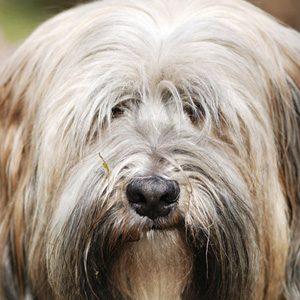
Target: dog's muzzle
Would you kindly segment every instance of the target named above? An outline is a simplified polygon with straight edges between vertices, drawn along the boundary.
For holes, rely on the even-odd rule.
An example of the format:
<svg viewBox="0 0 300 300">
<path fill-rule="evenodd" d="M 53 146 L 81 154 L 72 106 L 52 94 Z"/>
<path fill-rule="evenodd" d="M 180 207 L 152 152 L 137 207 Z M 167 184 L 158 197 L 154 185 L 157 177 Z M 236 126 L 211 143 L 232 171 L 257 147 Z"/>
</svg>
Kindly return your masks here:
<svg viewBox="0 0 300 300">
<path fill-rule="evenodd" d="M 179 197 L 180 191 L 179 185 L 176 181 L 172 180 L 168 180 L 163 178 L 159 176 L 153 176 L 149 177 L 137 177 L 132 179 L 127 186 L 127 197 L 129 202 L 132 207 L 138 214 L 142 216 L 146 216 L 153 220 L 159 217 L 164 217 L 168 215 L 176 206 L 177 201 Z"/>
</svg>

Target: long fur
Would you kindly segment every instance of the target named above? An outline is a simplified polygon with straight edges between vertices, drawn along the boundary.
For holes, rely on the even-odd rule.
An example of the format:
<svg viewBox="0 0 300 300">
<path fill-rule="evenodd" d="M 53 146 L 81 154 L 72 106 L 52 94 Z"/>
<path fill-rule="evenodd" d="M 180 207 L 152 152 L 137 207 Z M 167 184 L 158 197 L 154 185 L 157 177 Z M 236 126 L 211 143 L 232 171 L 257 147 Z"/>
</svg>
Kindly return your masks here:
<svg viewBox="0 0 300 300">
<path fill-rule="evenodd" d="M 241 0 L 145 0 L 106 0 L 77 7 L 59 15 L 40 26 L 0 69 L 0 213 L 1 300 L 123 299 L 138 300 L 170 299 L 239 300 L 295 300 L 300 298 L 300 202 L 300 116 L 300 37 L 297 32 L 278 23 L 260 10 Z M 138 215 L 131 207 L 126 196 L 126 186 L 133 177 L 155 175 L 178 181 L 180 196 L 176 208 L 168 216 L 153 220 Z"/>
</svg>

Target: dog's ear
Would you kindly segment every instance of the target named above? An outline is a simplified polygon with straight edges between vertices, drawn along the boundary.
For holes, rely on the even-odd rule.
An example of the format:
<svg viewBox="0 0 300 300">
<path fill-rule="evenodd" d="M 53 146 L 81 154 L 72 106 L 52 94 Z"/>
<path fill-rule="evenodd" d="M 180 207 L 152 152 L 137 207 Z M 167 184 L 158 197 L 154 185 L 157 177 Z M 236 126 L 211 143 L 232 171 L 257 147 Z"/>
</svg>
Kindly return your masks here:
<svg viewBox="0 0 300 300">
<path fill-rule="evenodd" d="M 299 172 L 300 168 L 300 39 L 298 35 L 297 38 L 298 44 L 293 45 L 289 48 L 281 48 L 280 50 L 283 56 L 283 67 L 286 75 L 281 78 L 277 78 L 278 81 L 274 84 L 275 87 L 273 97 L 276 99 L 273 113 L 276 120 L 272 123 L 278 125 L 276 132 L 276 137 L 278 145 L 280 169 L 280 174 L 286 195 L 292 210 L 292 222 L 297 217 L 296 212 L 298 212 L 300 203 L 300 176 Z"/>
<path fill-rule="evenodd" d="M 278 152 L 279 170 L 280 179 L 287 201 L 290 211 L 290 229 L 291 234 L 290 241 L 289 258 L 286 277 L 286 289 L 287 299 L 299 299 L 300 295 L 300 212 L 300 41 L 299 34 L 291 30 L 286 30 L 287 35 L 278 42 L 278 52 L 280 56 L 280 60 L 273 63 L 278 64 L 280 72 L 277 77 L 273 77 L 273 81 L 271 85 L 271 102 L 273 123 Z"/>
<path fill-rule="evenodd" d="M 6 65 L 3 65 L 0 74 L 0 174 L 0 259 L 2 267 L 1 282 L 5 282 L 5 293 L 11 295 L 15 295 L 16 299 L 21 299 L 23 294 L 22 287 L 22 281 L 24 280 L 23 261 L 24 248 L 23 245 L 24 221 L 24 188 L 28 180 L 28 175 L 26 171 L 28 164 L 29 139 L 28 126 L 25 119 L 26 111 L 26 105 L 25 100 L 26 88 L 24 87 L 20 90 L 18 84 L 22 79 L 22 69 L 8 60 Z"/>
</svg>

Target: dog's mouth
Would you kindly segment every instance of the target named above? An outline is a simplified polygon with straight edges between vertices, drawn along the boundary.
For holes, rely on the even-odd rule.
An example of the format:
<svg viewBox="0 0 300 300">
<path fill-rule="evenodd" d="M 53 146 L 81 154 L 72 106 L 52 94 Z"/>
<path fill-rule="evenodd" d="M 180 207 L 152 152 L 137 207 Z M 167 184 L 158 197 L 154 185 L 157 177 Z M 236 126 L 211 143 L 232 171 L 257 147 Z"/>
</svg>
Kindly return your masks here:
<svg viewBox="0 0 300 300">
<path fill-rule="evenodd" d="M 171 226 L 168 224 L 162 224 L 164 225 L 158 224 L 153 224 L 152 227 L 151 227 L 146 231 L 165 231 L 177 229 L 182 229 L 182 227 L 176 226 Z"/>
<path fill-rule="evenodd" d="M 155 231 L 159 230 L 158 231 L 162 230 L 166 230 L 168 229 L 159 225 L 155 225 L 155 224 L 149 229 Z"/>
<path fill-rule="evenodd" d="M 185 226 L 185 223 L 184 218 L 181 217 L 179 213 L 174 212 L 169 215 L 165 217 L 161 217 L 153 220 L 149 218 L 146 218 L 145 226 L 144 226 L 143 230 L 144 232 L 153 231 L 161 231 L 176 230 L 180 230 L 178 231 L 184 230 Z"/>
<path fill-rule="evenodd" d="M 173 216 L 167 216 L 169 217 L 164 217 L 158 218 L 154 220 L 150 219 L 151 218 L 143 217 L 142 223 L 138 224 L 125 233 L 126 237 L 125 241 L 130 242 L 136 242 L 140 240 L 144 236 L 150 233 L 156 233 L 165 231 L 165 232 L 177 230 L 180 231 L 184 231 L 185 229 L 185 222 L 183 218 L 176 218 Z"/>
</svg>

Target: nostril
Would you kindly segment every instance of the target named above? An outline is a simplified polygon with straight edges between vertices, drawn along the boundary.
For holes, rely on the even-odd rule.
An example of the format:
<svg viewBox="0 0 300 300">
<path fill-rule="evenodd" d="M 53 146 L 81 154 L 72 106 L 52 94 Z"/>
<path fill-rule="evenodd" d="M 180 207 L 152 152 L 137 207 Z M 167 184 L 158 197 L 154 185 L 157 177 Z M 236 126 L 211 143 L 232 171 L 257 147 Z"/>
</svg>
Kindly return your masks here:
<svg viewBox="0 0 300 300">
<path fill-rule="evenodd" d="M 161 203 L 162 202 L 169 203 L 173 203 L 177 201 L 177 197 L 174 196 L 176 195 L 172 195 L 166 194 L 164 195 L 160 198 Z"/>
<path fill-rule="evenodd" d="M 162 202 L 164 202 L 169 203 L 168 199 L 168 195 L 166 194 L 164 195 L 160 198 L 161 203 Z"/>
<path fill-rule="evenodd" d="M 145 203 L 146 201 L 146 199 L 144 195 L 140 193 L 137 193 L 135 197 L 133 197 L 132 198 L 132 202 L 135 203 Z M 134 196 L 134 194 L 130 194 L 132 195 Z"/>
<path fill-rule="evenodd" d="M 168 215 L 173 208 L 174 208 L 179 197 L 180 190 L 177 182 L 173 180 L 168 180 L 163 178 L 159 176 L 154 176 L 150 177 L 139 177 L 132 179 L 128 185 L 126 190 L 127 194 L 128 201 L 138 214 L 143 216 L 147 216 L 152 219 L 162 216 Z"/>
</svg>

